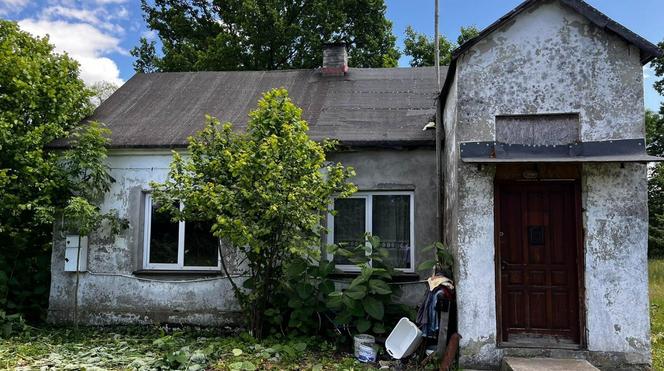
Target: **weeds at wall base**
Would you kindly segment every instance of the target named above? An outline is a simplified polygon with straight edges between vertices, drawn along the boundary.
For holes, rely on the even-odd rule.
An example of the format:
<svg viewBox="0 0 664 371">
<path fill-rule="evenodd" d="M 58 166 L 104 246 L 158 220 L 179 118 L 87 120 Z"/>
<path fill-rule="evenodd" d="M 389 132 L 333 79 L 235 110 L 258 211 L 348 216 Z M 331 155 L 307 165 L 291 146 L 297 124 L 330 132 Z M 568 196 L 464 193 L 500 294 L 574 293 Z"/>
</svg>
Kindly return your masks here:
<svg viewBox="0 0 664 371">
<path fill-rule="evenodd" d="M 294 337 L 272 336 L 260 342 L 240 330 L 230 328 L 214 329 L 193 327 L 119 326 L 99 328 L 81 326 L 77 338 L 72 328 L 56 327 L 35 328 L 0 340 L 0 369 L 72 369 L 149 370 L 155 369 L 168 370 L 244 370 L 267 369 L 292 370 L 360 370 L 373 369 L 370 365 L 359 364 L 350 354 L 342 353 L 332 344 L 314 337 Z"/>
</svg>

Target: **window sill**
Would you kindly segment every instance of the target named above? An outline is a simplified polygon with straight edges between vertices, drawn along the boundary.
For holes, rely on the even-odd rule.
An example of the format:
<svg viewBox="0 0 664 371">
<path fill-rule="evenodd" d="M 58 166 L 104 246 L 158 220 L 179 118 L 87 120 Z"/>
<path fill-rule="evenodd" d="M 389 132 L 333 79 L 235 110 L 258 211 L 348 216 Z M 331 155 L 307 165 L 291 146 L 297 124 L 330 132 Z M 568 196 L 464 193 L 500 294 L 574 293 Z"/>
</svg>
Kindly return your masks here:
<svg viewBox="0 0 664 371">
<path fill-rule="evenodd" d="M 419 281 L 420 277 L 417 273 L 409 272 L 396 272 L 393 276 L 391 282 L 410 282 Z M 337 272 L 330 275 L 331 278 L 340 279 L 346 278 L 351 279 L 359 276 L 360 272 Z"/>
<path fill-rule="evenodd" d="M 225 274 L 219 270 L 184 270 L 152 269 L 140 269 L 131 273 L 136 276 L 144 276 L 165 275 L 174 276 L 172 275 L 195 276 L 220 276 Z"/>
</svg>

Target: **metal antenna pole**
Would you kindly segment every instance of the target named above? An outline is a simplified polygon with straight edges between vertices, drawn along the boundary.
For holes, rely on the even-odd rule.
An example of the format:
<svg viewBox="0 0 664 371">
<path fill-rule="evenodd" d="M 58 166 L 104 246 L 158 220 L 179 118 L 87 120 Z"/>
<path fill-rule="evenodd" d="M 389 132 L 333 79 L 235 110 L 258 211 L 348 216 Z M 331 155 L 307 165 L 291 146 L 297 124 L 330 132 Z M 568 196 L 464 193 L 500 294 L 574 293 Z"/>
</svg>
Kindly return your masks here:
<svg viewBox="0 0 664 371">
<path fill-rule="evenodd" d="M 434 21 L 435 35 L 434 39 L 435 45 L 435 60 L 437 80 L 438 88 L 440 89 L 440 61 L 439 38 L 439 0 L 435 0 L 435 23 Z"/>
</svg>

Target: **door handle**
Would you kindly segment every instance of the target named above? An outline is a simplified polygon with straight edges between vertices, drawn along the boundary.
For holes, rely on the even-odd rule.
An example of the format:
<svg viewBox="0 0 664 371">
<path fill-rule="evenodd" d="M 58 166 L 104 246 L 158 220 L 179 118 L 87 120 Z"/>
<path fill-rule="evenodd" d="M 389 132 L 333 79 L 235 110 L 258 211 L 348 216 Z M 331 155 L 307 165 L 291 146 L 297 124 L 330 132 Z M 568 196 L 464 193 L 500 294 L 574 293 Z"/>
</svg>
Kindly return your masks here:
<svg viewBox="0 0 664 371">
<path fill-rule="evenodd" d="M 505 270 L 506 269 L 508 264 L 509 264 L 506 260 L 502 259 L 504 260 L 501 260 L 501 270 Z"/>
</svg>

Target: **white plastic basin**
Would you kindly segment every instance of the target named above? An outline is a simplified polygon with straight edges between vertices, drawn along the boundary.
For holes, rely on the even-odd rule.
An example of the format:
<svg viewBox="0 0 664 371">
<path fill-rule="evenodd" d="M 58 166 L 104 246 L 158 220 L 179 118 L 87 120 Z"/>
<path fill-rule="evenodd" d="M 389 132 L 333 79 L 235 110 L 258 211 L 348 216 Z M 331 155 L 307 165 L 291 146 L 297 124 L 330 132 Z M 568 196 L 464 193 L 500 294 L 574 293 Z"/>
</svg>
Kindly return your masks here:
<svg viewBox="0 0 664 371">
<path fill-rule="evenodd" d="M 407 318 L 403 317 L 399 321 L 388 337 L 385 343 L 386 350 L 390 356 L 396 359 L 400 359 L 408 356 L 414 352 L 422 341 L 422 333 L 418 327 Z"/>
</svg>

